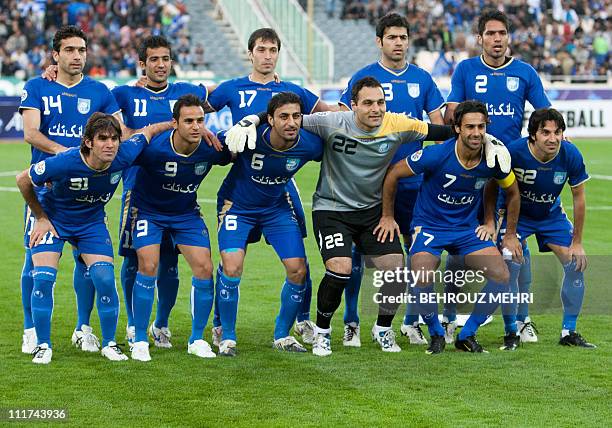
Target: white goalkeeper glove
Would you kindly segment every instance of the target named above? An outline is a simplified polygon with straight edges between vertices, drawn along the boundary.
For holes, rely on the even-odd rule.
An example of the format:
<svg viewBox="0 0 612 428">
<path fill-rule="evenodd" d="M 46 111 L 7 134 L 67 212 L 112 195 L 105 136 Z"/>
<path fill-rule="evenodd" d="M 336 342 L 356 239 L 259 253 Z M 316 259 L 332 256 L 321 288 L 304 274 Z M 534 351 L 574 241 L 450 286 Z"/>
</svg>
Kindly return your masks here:
<svg viewBox="0 0 612 428">
<path fill-rule="evenodd" d="M 487 165 L 490 168 L 494 168 L 497 161 L 502 172 L 509 173 L 511 169 L 511 157 L 509 152 L 503 143 L 490 134 L 485 134 L 484 143 L 484 147 Z"/>
<path fill-rule="evenodd" d="M 225 139 L 228 149 L 233 153 L 239 153 L 243 152 L 246 144 L 250 150 L 255 149 L 257 136 L 256 129 L 259 123 L 259 117 L 255 114 L 246 116 L 226 132 Z"/>
</svg>

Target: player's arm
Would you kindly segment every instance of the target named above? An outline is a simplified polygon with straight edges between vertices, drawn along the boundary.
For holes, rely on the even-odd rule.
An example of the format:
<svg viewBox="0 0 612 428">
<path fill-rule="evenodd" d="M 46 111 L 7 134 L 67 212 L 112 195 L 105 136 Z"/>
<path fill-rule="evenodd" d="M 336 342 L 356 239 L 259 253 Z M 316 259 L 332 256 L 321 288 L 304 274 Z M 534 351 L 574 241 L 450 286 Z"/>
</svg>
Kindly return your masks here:
<svg viewBox="0 0 612 428">
<path fill-rule="evenodd" d="M 438 109 L 428 113 L 428 116 L 431 124 L 438 125 L 445 125 L 444 119 L 442 113 L 440 109 Z M 443 142 L 443 140 L 436 140 L 434 143 L 439 144 Z"/>
<path fill-rule="evenodd" d="M 315 106 L 312 111 L 312 113 L 330 111 L 341 111 L 341 107 L 337 105 L 331 105 L 319 100 L 315 105 Z"/>
<path fill-rule="evenodd" d="M 585 270 L 587 266 L 587 260 L 585 251 L 582 244 L 582 236 L 586 213 L 586 207 L 585 186 L 584 182 L 571 188 L 573 200 L 573 214 L 574 226 L 572 242 L 569 249 L 569 257 L 576 260 L 576 270 L 581 272 Z"/>
<path fill-rule="evenodd" d="M 24 140 L 35 148 L 43 152 L 51 154 L 56 154 L 66 150 L 68 148 L 51 140 L 40 132 L 40 111 L 35 109 L 23 108 L 22 112 L 24 131 Z"/>
<path fill-rule="evenodd" d="M 386 174 L 383 184 L 382 197 L 382 215 L 379 223 L 374 230 L 373 234 L 377 235 L 377 240 L 384 243 L 388 235 L 390 241 L 393 241 L 396 234 L 400 236 L 400 229 L 394 218 L 394 206 L 395 196 L 399 179 L 405 177 L 409 177 L 415 175 L 413 171 L 405 161 L 399 161 L 389 167 Z"/>
<path fill-rule="evenodd" d="M 484 241 L 489 240 L 493 238 L 495 241 L 495 212 L 498 190 L 499 188 L 495 180 L 488 180 L 484 188 L 483 195 L 483 209 L 484 213 L 483 224 L 476 229 L 476 233 L 479 238 Z"/>
<path fill-rule="evenodd" d="M 445 111 L 444 116 L 444 123 L 448 125 L 452 125 L 452 123 L 455 111 L 458 105 L 458 103 L 454 102 L 447 102 Z"/>
<path fill-rule="evenodd" d="M 499 186 L 504 190 L 506 202 L 506 231 L 502 243 L 502 248 L 506 248 L 512 252 L 513 259 L 522 264 L 522 247 L 517 237 L 517 226 L 520 210 L 520 194 L 518 184 L 513 172 L 510 172 L 506 177 L 498 181 Z"/>
<path fill-rule="evenodd" d="M 39 201 L 34 190 L 34 185 L 29 174 L 29 169 L 26 169 L 16 176 L 17 185 L 25 201 L 30 208 L 36 220 L 30 236 L 30 240 L 29 244 L 30 248 L 37 245 L 45 236 L 49 231 L 58 238 L 58 235 Z"/>
</svg>

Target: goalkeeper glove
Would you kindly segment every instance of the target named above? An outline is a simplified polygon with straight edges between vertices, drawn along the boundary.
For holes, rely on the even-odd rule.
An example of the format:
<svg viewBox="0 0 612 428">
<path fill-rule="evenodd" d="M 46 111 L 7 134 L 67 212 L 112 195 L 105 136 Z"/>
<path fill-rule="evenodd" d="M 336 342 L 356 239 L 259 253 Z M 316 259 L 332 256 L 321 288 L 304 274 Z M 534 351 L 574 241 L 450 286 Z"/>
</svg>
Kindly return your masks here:
<svg viewBox="0 0 612 428">
<path fill-rule="evenodd" d="M 255 149 L 257 136 L 256 128 L 260 121 L 258 115 L 250 115 L 246 116 L 226 132 L 225 139 L 228 149 L 233 153 L 238 153 L 243 152 L 246 144 L 250 150 Z"/>
<path fill-rule="evenodd" d="M 490 134 L 485 134 L 484 143 L 484 147 L 487 165 L 490 169 L 495 167 L 496 159 L 502 172 L 509 173 L 511 169 L 511 157 L 509 152 L 503 143 Z"/>
</svg>

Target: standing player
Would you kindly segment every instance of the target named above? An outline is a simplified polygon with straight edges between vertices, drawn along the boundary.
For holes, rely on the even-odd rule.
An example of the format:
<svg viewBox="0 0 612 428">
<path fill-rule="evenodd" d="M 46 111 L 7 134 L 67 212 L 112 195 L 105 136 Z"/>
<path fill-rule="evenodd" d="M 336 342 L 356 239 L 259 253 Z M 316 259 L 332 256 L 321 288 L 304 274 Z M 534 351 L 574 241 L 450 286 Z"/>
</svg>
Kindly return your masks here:
<svg viewBox="0 0 612 428">
<path fill-rule="evenodd" d="M 138 272 L 135 279 L 132 298 L 135 339 L 132 349 L 132 358 L 141 361 L 151 361 L 147 336 L 147 329 L 152 309 L 160 259 L 160 246 L 164 232 L 168 233 L 192 269 L 191 307 L 192 329 L 188 344 L 188 353 L 204 358 L 216 356 L 202 336 L 213 304 L 213 286 L 209 234 L 196 201 L 197 189 L 214 164 L 228 164 L 231 158 L 228 151 L 219 152 L 202 142 L 201 128 L 204 124 L 204 112 L 200 98 L 194 95 L 182 95 L 173 106 L 173 120 L 174 130 L 164 132 L 155 137 L 135 163 L 139 166 L 132 191 L 131 220 L 131 232 L 138 259 Z"/>
<path fill-rule="evenodd" d="M 505 14 L 497 10 L 487 10 L 482 13 L 478 21 L 478 42 L 482 47 L 482 55 L 467 59 L 458 64 L 451 79 L 451 91 L 447 99 L 445 122 L 450 125 L 457 103 L 467 100 L 476 99 L 486 104 L 490 122 L 487 128 L 488 132 L 506 144 L 520 138 L 526 100 L 536 109 L 550 107 L 551 103 L 545 93 L 541 80 L 532 66 L 507 55 L 509 40 L 509 20 Z M 519 278 L 519 292 L 528 293 L 531 280 L 529 252 L 525 244 L 524 260 Z M 446 304 L 444 313 L 447 338 L 451 344 L 456 326 L 456 306 Z M 538 341 L 529 318 L 519 320 L 520 337 L 524 341 Z M 449 256 L 446 269 L 451 271 L 461 265 L 461 261 L 454 257 Z M 517 330 L 516 323 L 509 322 L 506 326 L 506 334 Z M 447 292 L 454 293 L 460 291 L 452 284 L 447 284 Z"/>
<path fill-rule="evenodd" d="M 218 239 L 222 262 L 217 275 L 218 298 L 217 303 L 223 328 L 219 351 L 219 355 L 236 356 L 236 335 L 235 328 L 238 305 L 239 287 L 249 235 L 253 229 L 260 229 L 268 242 L 272 245 L 286 269 L 286 278 L 282 286 L 280 311 L 276 321 L 273 346 L 278 350 L 292 352 L 306 352 L 305 348 L 289 333 L 304 299 L 306 270 L 305 251 L 301 233 L 291 200 L 286 196 L 286 185 L 309 160 L 320 160 L 323 152 L 323 142 L 319 137 L 300 129 L 302 118 L 302 103 L 300 97 L 292 92 L 282 92 L 273 96 L 267 107 L 267 122 L 257 128 L 256 147 L 240 153 L 220 189 L 218 195 Z"/>
<path fill-rule="evenodd" d="M 49 82 L 39 77 L 29 80 L 25 85 L 19 110 L 23 117 L 24 127 L 24 138 L 31 146 L 32 154 L 31 163 L 34 164 L 71 147 L 79 146 L 87 120 L 94 112 L 100 112 L 119 115 L 119 109 L 112 95 L 105 85 L 82 75 L 86 60 L 87 38 L 79 28 L 72 26 L 64 26 L 54 34 L 52 55 L 58 66 L 56 82 Z M 93 305 L 95 289 L 84 262 L 79 258 L 78 252 L 74 251 L 75 264 L 74 275 L 74 287 L 77 299 L 78 318 L 76 328 L 72 336 L 73 343 L 85 351 L 95 352 L 99 350 L 99 343 L 90 326 L 90 315 Z M 30 299 L 33 285 L 31 252 L 28 245 L 29 238 L 34 221 L 31 211 L 26 208 L 24 244 L 26 248 L 25 260 L 21 278 L 22 300 L 24 311 L 24 328 L 22 352 L 31 354 L 37 343 L 31 312 Z M 40 187 L 35 190 L 40 198 L 48 190 L 44 187 Z"/>
<path fill-rule="evenodd" d="M 253 65 L 251 74 L 224 82 L 215 87 L 209 88 L 210 92 L 208 102 L 213 109 L 218 111 L 226 106 L 230 108 L 233 122 L 236 123 L 246 116 L 266 111 L 269 102 L 275 94 L 288 91 L 297 94 L 301 100 L 304 112 L 309 113 L 329 110 L 330 106 L 320 101 L 318 97 L 308 90 L 290 82 L 283 81 L 277 82 L 274 74 L 281 47 L 281 40 L 275 31 L 270 28 L 261 28 L 251 34 L 248 41 L 248 56 Z M 312 285 L 309 270 L 307 268 L 306 279 L 306 290 L 301 309 L 298 313 L 295 331 L 307 343 L 312 343 L 314 338 L 314 325 L 309 319 Z M 293 179 L 287 183 L 287 191 L 295 210 L 304 239 L 307 233 L 304 213 L 298 190 Z M 222 331 L 215 304 L 215 315 L 213 333 L 213 343 L 217 345 Z M 249 238 L 249 242 L 255 242 L 260 239 L 261 231 L 254 229 Z"/>
<path fill-rule="evenodd" d="M 145 71 L 147 86 L 141 87 L 125 85 L 116 87 L 112 91 L 122 112 L 126 124 L 132 128 L 141 128 L 150 124 L 172 120 L 172 107 L 179 97 L 186 94 L 193 94 L 200 98 L 203 103 L 207 101 L 207 91 L 205 87 L 186 83 L 169 83 L 168 79 L 172 66 L 171 44 L 162 36 L 151 36 L 144 39 L 139 48 L 140 67 Z M 170 341 L 171 333 L 168 327 L 169 315 L 176 302 L 179 284 L 178 267 L 178 256 L 169 233 L 164 233 L 161 244 L 158 278 L 158 303 L 155 321 L 151 324 L 149 331 L 156 347 L 169 348 L 173 345 Z M 133 185 L 139 167 L 135 166 L 125 171 L 123 178 L 122 208 L 121 213 L 119 254 L 124 257 L 121 272 L 121 280 L 126 305 L 127 319 L 127 337 L 129 342 L 133 343 L 135 335 L 132 306 L 132 293 L 138 265 L 136 254 L 131 245 L 129 214 L 131 205 Z"/>
<path fill-rule="evenodd" d="M 577 147 L 562 138 L 566 127 L 562 115 L 556 110 L 549 108 L 534 111 L 529 119 L 528 128 L 529 137 L 519 139 L 507 145 L 512 157 L 512 167 L 517 178 L 521 199 L 521 207 L 517 230 L 520 239 L 524 240 L 535 234 L 541 252 L 553 251 L 563 266 L 564 276 L 561 291 L 561 298 L 564 310 L 560 341 L 560 345 L 595 348 L 595 345 L 588 343 L 576 330 L 576 322 L 581 308 L 585 290 L 584 281 L 584 271 L 587 266 L 586 254 L 582 245 L 582 234 L 586 210 L 585 191 L 585 182 L 589 179 L 582 156 Z M 559 196 L 566 182 L 570 185 L 573 198 L 574 224 L 569 221 L 562 207 Z M 527 304 L 519 304 L 519 316 L 525 319 L 527 315 Z M 501 233 L 505 233 L 505 217 L 501 227 Z"/>
<path fill-rule="evenodd" d="M 352 91 L 351 112 L 330 112 L 304 116 L 302 125 L 305 129 L 322 137 L 325 143 L 320 175 L 313 201 L 313 224 L 319 247 L 326 269 L 326 273 L 319 286 L 317 298 L 317 334 L 312 352 L 319 356 L 331 355 L 331 318 L 341 302 L 343 292 L 351 274 L 351 246 L 354 242 L 363 253 L 372 256 L 372 261 L 376 268 L 382 270 L 394 270 L 403 267 L 403 255 L 399 239 L 384 243 L 378 242 L 372 234 L 380 218 L 381 208 L 381 187 L 386 167 L 400 144 L 427 138 L 437 140 L 449 138 L 451 134 L 450 127 L 432 125 L 394 113 L 385 113 L 384 91 L 380 83 L 372 77 L 365 77 L 354 84 Z M 397 306 L 394 302 L 380 305 L 378 319 L 372 330 L 372 336 L 385 352 L 400 352 L 391 325 Z M 229 130 L 226 140 L 231 151 L 241 151 L 246 140 L 252 145 L 249 134 L 253 132 L 252 115 Z M 384 282 L 382 293 L 402 293 L 406 285 L 397 280 Z"/>
<path fill-rule="evenodd" d="M 354 83 L 366 76 L 373 76 L 381 83 L 384 90 L 387 110 L 391 112 L 402 113 L 419 120 L 423 120 L 423 111 L 427 112 L 431 123 L 439 125 L 444 124 L 441 111 L 444 101 L 437 86 L 428 72 L 413 64 L 407 63 L 406 54 L 409 42 L 409 25 L 405 18 L 395 13 L 384 15 L 379 21 L 376 28 L 376 42 L 381 52 L 380 60 L 361 69 L 352 76 L 342 94 L 340 102 L 341 108 L 350 110 L 351 93 Z M 345 325 L 343 342 L 344 346 L 360 346 L 358 306 L 359 291 L 363 273 L 363 262 L 361 254 L 353 252 L 353 267 L 350 281 L 345 289 L 345 300 L 346 308 L 344 316 Z M 409 234 L 413 208 L 423 176 L 418 175 L 400 180 L 395 201 L 395 218 L 400 228 L 407 254 L 411 240 Z M 412 344 L 427 344 L 418 324 L 418 315 L 407 314 L 401 327 L 401 333 L 407 336 Z M 394 163 L 404 159 L 422 148 L 422 142 L 418 144 L 401 145 L 390 162 Z"/>
<path fill-rule="evenodd" d="M 17 177 L 18 186 L 35 218 L 29 244 L 32 252 L 34 285 L 31 300 L 32 314 L 37 336 L 37 346 L 33 352 L 33 363 L 47 364 L 51 361 L 52 353 L 50 334 L 53 305 L 53 293 L 59 260 L 65 242 L 70 242 L 76 249 L 77 255 L 87 266 L 89 274 L 97 292 L 97 303 L 102 333 L 102 355 L 114 362 L 128 359 L 114 341 L 119 312 L 119 300 L 115 286 L 112 243 L 105 222 L 104 206 L 111 198 L 119 183 L 122 172 L 139 154 L 152 134 L 150 130 L 135 136 L 120 146 L 121 126 L 113 116 L 95 112 L 86 124 L 80 149 L 74 147 L 57 155 L 40 160 Z M 51 190 L 36 194 L 34 186 L 45 186 L 51 182 Z"/>
<path fill-rule="evenodd" d="M 502 243 L 518 260 L 521 254 L 521 247 L 516 235 L 516 226 L 520 205 L 519 191 L 513 172 L 505 173 L 497 166 L 490 168 L 484 161 L 484 137 L 488 118 L 485 105 L 477 101 L 467 101 L 460 104 L 455 111 L 454 121 L 457 138 L 437 146 L 430 146 L 393 165 L 387 173 L 383 187 L 383 216 L 378 227 L 378 237 L 383 243 L 388 235 L 392 240 L 399 229 L 393 218 L 393 200 L 397 183 L 400 177 L 423 173 L 424 179 L 415 207 L 412 225 L 413 237 L 410 253 L 412 270 L 417 273 L 414 290 L 417 300 L 420 314 L 429 328 L 431 343 L 426 352 L 431 355 L 443 352 L 445 345 L 444 330 L 438 318 L 438 305 L 436 301 L 427 301 L 426 297 L 434 294 L 432 273 L 439 267 L 442 250 L 464 256 L 467 265 L 484 273 L 488 280 L 481 293 L 488 297 L 507 290 L 512 275 L 518 275 L 518 265 L 510 261 L 510 272 L 491 238 L 494 231 L 493 227 L 487 228 L 478 224 L 478 215 L 483 195 L 482 189 L 489 178 L 495 178 L 506 192 L 508 212 L 508 231 Z M 478 327 L 497 306 L 492 303 L 483 304 L 477 303 L 471 317 L 461 331 L 455 344 L 458 349 L 474 352 L 484 352 L 474 336 Z"/>
</svg>

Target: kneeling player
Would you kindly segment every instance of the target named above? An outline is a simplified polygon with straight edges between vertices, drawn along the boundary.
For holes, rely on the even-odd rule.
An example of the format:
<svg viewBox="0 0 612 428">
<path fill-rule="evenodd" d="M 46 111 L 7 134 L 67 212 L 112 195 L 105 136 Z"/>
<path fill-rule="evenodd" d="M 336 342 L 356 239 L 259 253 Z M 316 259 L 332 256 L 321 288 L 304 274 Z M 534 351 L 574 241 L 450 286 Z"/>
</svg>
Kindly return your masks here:
<svg viewBox="0 0 612 428">
<path fill-rule="evenodd" d="M 410 253 L 412 269 L 415 273 L 415 294 L 420 314 L 428 326 L 432 342 L 426 352 L 431 355 L 441 353 L 445 348 L 444 329 L 438 319 L 438 304 L 426 298 L 433 293 L 432 273 L 439 267 L 441 251 L 465 256 L 466 265 L 484 272 L 488 280 L 483 290 L 484 295 L 489 296 L 507 289 L 510 276 L 509 270 L 491 239 L 492 231 L 478 225 L 478 213 L 482 197 L 482 188 L 490 178 L 495 178 L 506 191 L 509 216 L 508 234 L 504 238 L 503 246 L 511 250 L 516 257 L 520 258 L 521 246 L 514 232 L 519 208 L 518 188 L 513 173 L 504 173 L 497 167 L 491 168 L 485 163 L 483 146 L 488 117 L 485 104 L 474 101 L 460 103 L 456 110 L 454 125 L 458 138 L 436 146 L 430 146 L 413 154 L 403 162 L 395 164 L 389 169 L 383 187 L 383 216 L 377 228 L 379 241 L 399 233 L 399 228 L 393 217 L 395 191 L 399 178 L 424 173 L 424 180 L 415 207 L 412 225 L 413 237 Z M 475 306 L 471 319 L 461 332 L 456 347 L 474 352 L 484 351 L 475 338 L 476 329 L 497 306 L 493 303 Z M 518 274 L 518 264 L 511 269 Z"/>
<path fill-rule="evenodd" d="M 87 122 L 80 149 L 74 148 L 39 162 L 17 176 L 18 187 L 36 218 L 30 238 L 34 266 L 33 277 L 34 285 L 31 301 L 34 324 L 37 336 L 37 346 L 34 351 L 33 363 L 47 364 L 51 361 L 52 353 L 50 335 L 53 306 L 53 288 L 55 284 L 59 259 L 65 242 L 72 244 L 87 267 L 96 290 L 98 311 L 102 333 L 102 355 L 115 362 L 128 359 L 114 341 L 119 311 L 119 300 L 115 286 L 112 243 L 105 222 L 104 206 L 111 198 L 118 185 L 123 169 L 129 166 L 146 144 L 146 140 L 152 136 L 151 129 L 136 135 L 120 145 L 119 140 L 121 133 L 119 122 L 113 116 L 95 112 Z M 34 191 L 34 186 L 42 186 L 51 182 L 51 191 L 42 193 L 39 197 Z"/>
<path fill-rule="evenodd" d="M 541 252 L 552 251 L 563 265 L 564 275 L 561 291 L 561 298 L 564 310 L 559 344 L 563 345 L 596 348 L 593 344 L 587 342 L 576 330 L 576 322 L 581 308 L 585 290 L 584 283 L 584 271 L 587 266 L 586 255 L 581 241 L 586 208 L 584 183 L 589 179 L 581 154 L 576 146 L 563 139 L 563 133 L 566 127 L 562 116 L 556 109 L 548 108 L 535 111 L 530 117 L 528 127 L 529 136 L 512 142 L 508 147 L 512 157 L 512 167 L 517 179 L 520 191 L 521 207 L 517 230 L 521 240 L 526 240 L 530 235 L 535 235 Z M 570 184 L 573 200 L 574 224 L 569 221 L 562 207 L 559 196 L 566 182 Z M 518 318 L 519 323 L 525 323 L 528 316 L 528 304 L 520 304 Z M 519 292 L 528 294 L 530 285 L 528 282 Z M 506 233 L 506 220 L 504 216 L 501 232 Z"/>
<path fill-rule="evenodd" d="M 131 211 L 133 246 L 136 250 L 138 259 L 138 271 L 133 290 L 133 311 L 135 330 L 135 340 L 132 350 L 132 358 L 141 361 L 150 361 L 147 328 L 153 305 L 160 255 L 160 245 L 164 232 L 168 232 L 192 269 L 191 313 L 192 317 L 192 329 L 187 352 L 205 358 L 216 356 L 202 336 L 213 304 L 212 265 L 208 232 L 196 201 L 196 192 L 203 179 L 215 164 L 227 164 L 232 158 L 228 151 L 219 152 L 202 142 L 201 128 L 204 123 L 204 112 L 199 98 L 193 94 L 179 97 L 173 108 L 173 120 L 174 130 L 164 132 L 155 137 L 147 148 L 135 162 L 139 167 L 133 191 L 133 207 Z"/>
<path fill-rule="evenodd" d="M 308 161 L 321 159 L 324 144 L 319 137 L 300 129 L 302 118 L 302 100 L 293 92 L 282 92 L 272 97 L 267 109 L 268 122 L 258 127 L 255 147 L 240 153 L 220 189 L 218 195 L 218 234 L 222 263 L 217 278 L 217 300 L 222 328 L 222 339 L 219 345 L 219 355 L 236 356 L 236 322 L 240 282 L 249 235 L 254 230 L 261 230 L 280 258 L 286 270 L 286 278 L 281 291 L 281 305 L 274 332 L 274 347 L 279 350 L 293 352 L 306 352 L 305 348 L 289 333 L 304 299 L 306 270 L 305 253 L 301 232 L 291 200 L 287 197 L 286 186 L 298 170 Z"/>
</svg>

